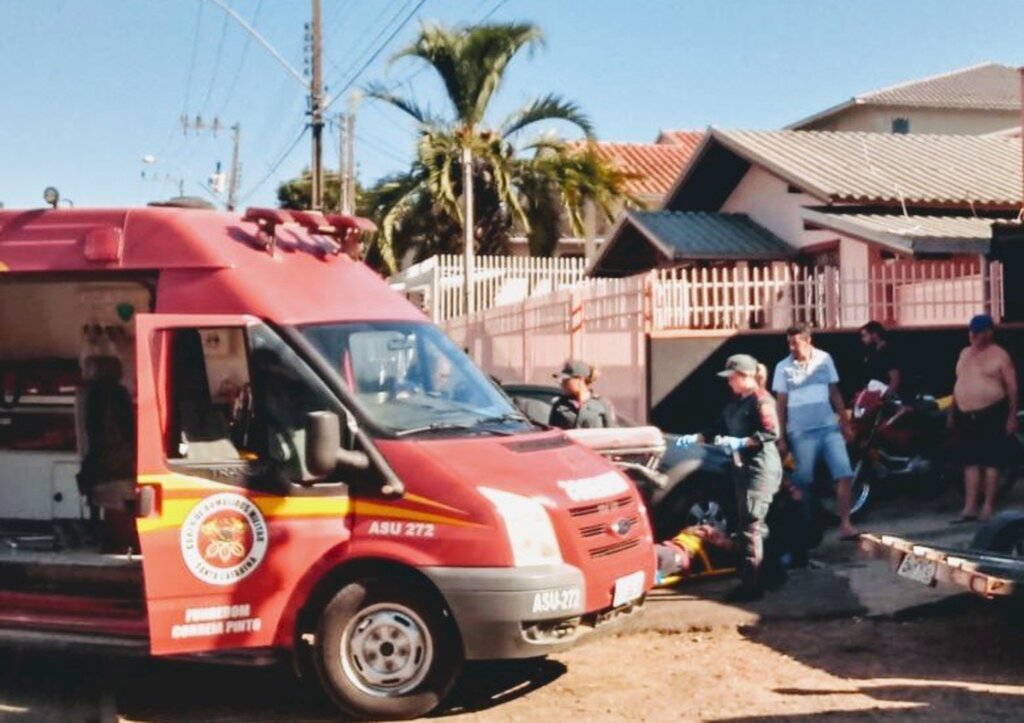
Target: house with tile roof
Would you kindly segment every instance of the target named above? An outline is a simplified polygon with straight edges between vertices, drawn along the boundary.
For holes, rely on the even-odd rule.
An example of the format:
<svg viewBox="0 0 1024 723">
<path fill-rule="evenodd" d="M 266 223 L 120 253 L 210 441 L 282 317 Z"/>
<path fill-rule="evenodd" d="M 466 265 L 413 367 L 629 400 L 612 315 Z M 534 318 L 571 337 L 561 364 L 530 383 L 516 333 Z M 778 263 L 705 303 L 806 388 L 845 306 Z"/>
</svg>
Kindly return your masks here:
<svg viewBox="0 0 1024 723">
<path fill-rule="evenodd" d="M 1017 68 L 989 62 L 937 75 L 909 81 L 878 90 L 855 95 L 847 100 L 789 125 L 790 130 L 856 131 L 881 133 L 978 134 L 993 133 L 1020 123 L 1020 76 Z"/>
<path fill-rule="evenodd" d="M 705 131 L 679 130 L 663 130 L 654 143 L 615 142 L 599 141 L 594 146 L 598 155 L 632 177 L 626 184 L 626 192 L 639 202 L 642 208 L 659 208 L 703 138 Z M 570 233 L 567 222 L 556 251 L 556 256 L 593 258 L 613 225 L 599 216 L 591 206 L 585 209 L 589 238 L 577 238 Z M 511 249 L 514 256 L 526 256 L 529 252 L 526 237 L 520 236 L 511 238 Z"/>
<path fill-rule="evenodd" d="M 590 269 L 594 276 L 626 276 L 652 268 L 667 268 L 712 262 L 730 263 L 798 258 L 809 264 L 835 262 L 861 268 L 897 257 L 937 258 L 961 255 L 975 258 L 987 252 L 993 220 L 1015 216 L 1021 205 L 1021 145 L 1019 139 L 1002 135 L 970 136 L 801 131 L 726 131 L 712 128 L 658 211 L 627 211 Z"/>
</svg>

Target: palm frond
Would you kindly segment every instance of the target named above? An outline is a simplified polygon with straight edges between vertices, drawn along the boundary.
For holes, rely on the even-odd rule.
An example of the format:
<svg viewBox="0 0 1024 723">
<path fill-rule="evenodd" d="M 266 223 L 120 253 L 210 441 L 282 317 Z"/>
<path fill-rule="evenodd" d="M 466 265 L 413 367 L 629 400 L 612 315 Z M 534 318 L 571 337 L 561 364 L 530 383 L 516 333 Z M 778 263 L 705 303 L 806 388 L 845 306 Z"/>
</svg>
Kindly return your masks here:
<svg viewBox="0 0 1024 723">
<path fill-rule="evenodd" d="M 506 138 L 537 122 L 548 120 L 559 120 L 575 125 L 583 131 L 588 139 L 594 138 L 594 128 L 590 119 L 576 103 L 562 98 L 555 94 L 550 94 L 534 100 L 508 117 L 501 125 L 501 132 Z"/>
<path fill-rule="evenodd" d="M 543 42 L 541 31 L 535 25 L 524 23 L 488 24 L 463 28 L 452 28 L 434 24 L 424 24 L 417 39 L 411 44 L 394 54 L 392 61 L 402 58 L 418 58 L 432 65 L 444 85 L 455 114 L 455 121 L 467 127 L 474 127 L 482 121 L 492 96 L 499 86 L 508 63 L 522 48 L 531 48 Z"/>
<path fill-rule="evenodd" d="M 374 83 L 365 88 L 364 92 L 370 98 L 382 101 L 406 113 L 419 123 L 429 125 L 438 123 L 439 120 L 413 100 L 393 93 L 382 84 Z"/>
</svg>

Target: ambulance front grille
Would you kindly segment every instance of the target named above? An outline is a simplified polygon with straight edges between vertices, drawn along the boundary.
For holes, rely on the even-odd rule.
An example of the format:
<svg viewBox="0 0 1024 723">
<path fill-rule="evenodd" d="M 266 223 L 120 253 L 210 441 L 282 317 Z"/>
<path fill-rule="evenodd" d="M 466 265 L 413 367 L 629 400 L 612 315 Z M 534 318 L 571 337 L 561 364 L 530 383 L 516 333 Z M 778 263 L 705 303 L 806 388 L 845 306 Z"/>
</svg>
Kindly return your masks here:
<svg viewBox="0 0 1024 723">
<path fill-rule="evenodd" d="M 596 537 L 610 531 L 610 523 L 600 523 L 579 527 L 580 535 L 585 538 Z M 630 524 L 631 529 L 639 524 L 639 519 L 636 515 L 627 518 Z"/>
<path fill-rule="evenodd" d="M 590 558 L 597 559 L 608 557 L 631 549 L 639 545 L 641 541 L 639 537 L 633 537 L 635 538 L 623 540 L 610 544 L 594 548 L 590 550 Z"/>
<path fill-rule="evenodd" d="M 571 516 L 575 518 L 584 517 L 596 514 L 611 512 L 629 506 L 633 498 L 627 495 L 610 501 L 573 508 L 569 511 Z"/>
</svg>

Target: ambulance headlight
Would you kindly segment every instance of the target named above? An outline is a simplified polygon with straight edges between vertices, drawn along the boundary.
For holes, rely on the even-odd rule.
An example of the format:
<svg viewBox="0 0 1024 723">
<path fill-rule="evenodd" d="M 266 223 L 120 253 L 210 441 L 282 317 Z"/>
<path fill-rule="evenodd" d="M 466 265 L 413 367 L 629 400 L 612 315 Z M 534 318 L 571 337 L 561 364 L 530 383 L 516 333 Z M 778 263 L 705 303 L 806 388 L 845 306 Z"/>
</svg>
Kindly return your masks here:
<svg viewBox="0 0 1024 723">
<path fill-rule="evenodd" d="M 553 525 L 545 508 L 539 502 L 523 496 L 480 486 L 479 491 L 492 503 L 505 525 L 515 567 L 519 567 L 558 564 L 563 561 Z"/>
</svg>

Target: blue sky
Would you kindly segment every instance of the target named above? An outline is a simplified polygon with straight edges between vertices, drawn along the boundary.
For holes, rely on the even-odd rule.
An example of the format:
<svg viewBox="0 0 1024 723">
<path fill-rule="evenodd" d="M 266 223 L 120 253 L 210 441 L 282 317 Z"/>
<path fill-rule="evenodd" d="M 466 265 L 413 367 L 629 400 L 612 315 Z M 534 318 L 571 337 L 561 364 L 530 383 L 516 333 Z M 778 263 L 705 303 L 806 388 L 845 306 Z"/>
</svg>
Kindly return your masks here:
<svg viewBox="0 0 1024 723">
<path fill-rule="evenodd" d="M 514 61 L 495 107 L 495 120 L 533 96 L 554 90 L 577 101 L 591 115 L 601 139 L 651 141 L 661 128 L 776 128 L 863 91 L 988 60 L 1015 65 L 1023 62 L 1024 2 L 941 0 L 427 0 L 419 16 L 452 24 L 484 19 L 533 21 L 543 28 L 547 47 Z M 303 126 L 306 101 L 298 83 L 209 0 L 0 0 L 0 89 L 0 200 L 9 208 L 39 206 L 44 186 L 55 185 L 77 205 L 132 205 L 173 195 L 181 178 L 188 194 L 203 195 L 201 185 L 218 161 L 230 160 L 228 133 L 183 136 L 178 120 L 182 114 L 242 124 L 242 198 L 248 205 L 272 205 L 276 185 L 309 164 L 308 135 L 285 157 Z M 435 79 L 408 60 L 388 66 L 387 56 L 414 36 L 417 22 L 410 22 L 362 76 L 351 76 L 417 0 L 324 0 L 326 77 L 329 86 L 377 81 L 398 85 L 439 110 L 441 97 Z M 364 184 L 404 167 L 416 139 L 411 125 L 397 112 L 366 101 L 358 111 L 356 152 L 360 179 Z M 303 69 L 303 25 L 310 9 L 307 0 L 233 0 L 230 4 L 257 27 L 296 68 Z M 328 167 L 336 167 L 337 145 L 331 130 L 326 149 Z M 144 166 L 142 156 L 155 155 L 157 163 Z"/>
</svg>

